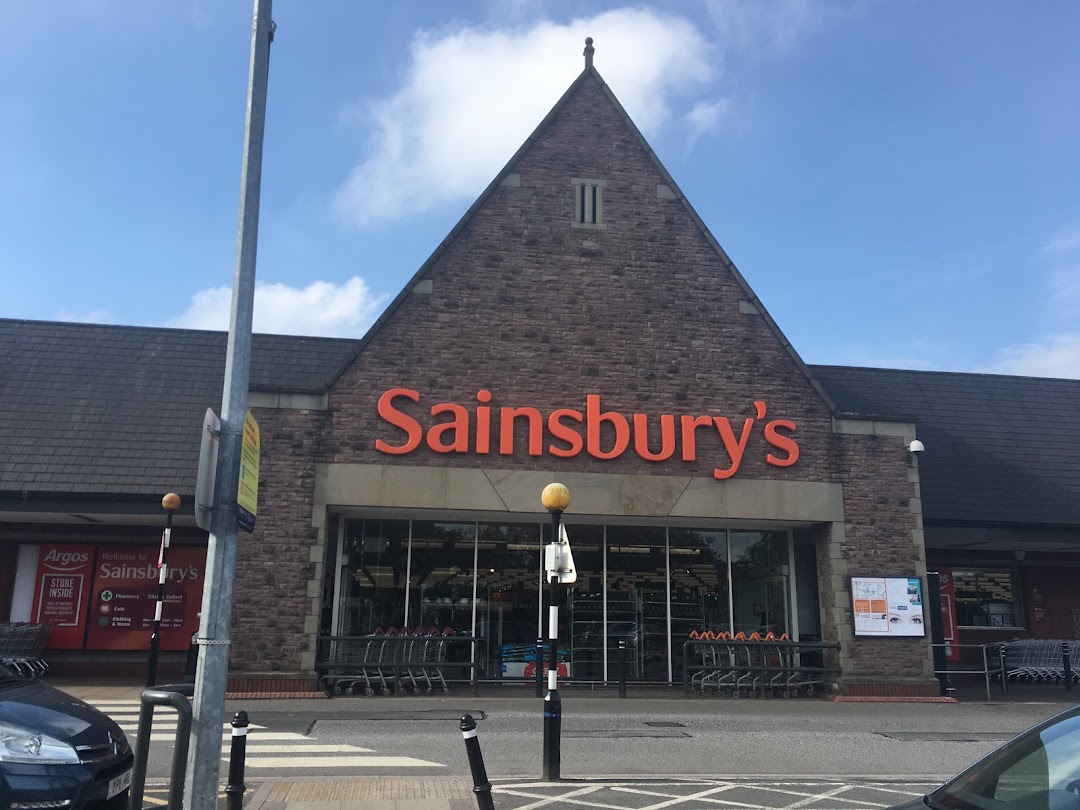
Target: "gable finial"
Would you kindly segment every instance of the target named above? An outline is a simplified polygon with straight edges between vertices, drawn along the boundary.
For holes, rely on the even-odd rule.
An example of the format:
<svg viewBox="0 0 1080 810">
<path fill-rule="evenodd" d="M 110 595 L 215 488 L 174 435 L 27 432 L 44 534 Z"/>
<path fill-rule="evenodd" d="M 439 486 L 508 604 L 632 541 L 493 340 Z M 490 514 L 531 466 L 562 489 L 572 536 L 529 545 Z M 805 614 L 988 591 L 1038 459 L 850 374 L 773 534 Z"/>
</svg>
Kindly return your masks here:
<svg viewBox="0 0 1080 810">
<path fill-rule="evenodd" d="M 586 46 L 584 52 L 586 69 L 593 67 L 593 55 L 595 50 L 593 46 L 593 41 L 592 37 L 587 37 L 585 40 Z"/>
</svg>

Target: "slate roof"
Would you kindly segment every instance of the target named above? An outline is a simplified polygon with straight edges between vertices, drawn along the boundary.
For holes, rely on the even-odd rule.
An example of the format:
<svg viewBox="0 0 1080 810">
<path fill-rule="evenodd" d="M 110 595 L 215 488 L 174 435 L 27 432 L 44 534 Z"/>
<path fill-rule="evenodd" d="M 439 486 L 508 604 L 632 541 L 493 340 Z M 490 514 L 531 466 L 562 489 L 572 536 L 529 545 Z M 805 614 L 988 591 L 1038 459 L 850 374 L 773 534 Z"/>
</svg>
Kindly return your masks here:
<svg viewBox="0 0 1080 810">
<path fill-rule="evenodd" d="M 842 411 L 915 417 L 918 435 L 927 449 L 918 459 L 925 521 L 978 521 L 982 523 L 1011 523 L 1080 525 L 1080 380 L 1039 378 L 999 375 L 820 366 L 809 367 Z"/>
<path fill-rule="evenodd" d="M 44 322 L 0 319 L 0 492 L 157 495 L 174 488 L 183 495 L 194 491 L 199 432 L 207 406 L 220 413 L 227 335 L 221 332 Z M 320 393 L 355 352 L 357 341 L 256 334 L 253 340 L 250 390 Z"/>
<path fill-rule="evenodd" d="M 125 498 L 159 496 L 170 487 L 184 495 L 193 491 L 198 448 L 197 436 L 206 407 L 220 408 L 227 334 L 218 332 L 0 319 L 0 496 L 24 493 Z M 1080 380 L 827 366 L 808 367 L 842 412 L 911 419 L 927 449 L 919 459 L 925 520 L 1080 526 Z M 251 390 L 272 392 L 323 393 L 359 350 L 360 340 L 264 335 L 253 336 Z"/>
</svg>

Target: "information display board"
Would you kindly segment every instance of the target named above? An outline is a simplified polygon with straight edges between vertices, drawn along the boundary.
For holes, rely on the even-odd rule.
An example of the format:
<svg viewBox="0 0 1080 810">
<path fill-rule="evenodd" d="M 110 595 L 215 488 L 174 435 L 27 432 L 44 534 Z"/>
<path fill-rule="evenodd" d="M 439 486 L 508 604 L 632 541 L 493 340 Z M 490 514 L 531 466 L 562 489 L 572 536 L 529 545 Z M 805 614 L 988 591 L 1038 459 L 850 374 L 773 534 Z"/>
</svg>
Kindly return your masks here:
<svg viewBox="0 0 1080 810">
<path fill-rule="evenodd" d="M 923 595 L 921 579 L 915 578 L 866 577 L 852 577 L 851 584 L 855 636 L 905 637 L 924 637 L 926 628 L 923 607 Z"/>
<path fill-rule="evenodd" d="M 86 649 L 109 650 L 145 649 L 152 631 L 158 591 L 158 549 L 153 547 L 107 546 L 98 549 L 89 621 L 86 637 Z M 197 626 L 202 592 L 206 549 L 173 547 L 170 555 L 161 629 L 160 650 L 185 650 Z"/>
</svg>

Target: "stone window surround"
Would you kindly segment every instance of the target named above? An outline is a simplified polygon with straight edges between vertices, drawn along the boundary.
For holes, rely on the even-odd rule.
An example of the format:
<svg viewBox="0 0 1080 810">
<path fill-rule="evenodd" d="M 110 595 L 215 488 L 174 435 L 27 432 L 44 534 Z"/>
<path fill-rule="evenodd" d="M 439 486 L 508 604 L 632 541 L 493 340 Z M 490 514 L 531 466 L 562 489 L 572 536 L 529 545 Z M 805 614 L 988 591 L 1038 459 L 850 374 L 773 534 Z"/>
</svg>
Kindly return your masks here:
<svg viewBox="0 0 1080 810">
<path fill-rule="evenodd" d="M 603 203 L 604 189 L 608 182 L 604 180 L 581 178 L 571 178 L 570 183 L 574 190 L 574 218 L 571 222 L 571 227 L 587 229 L 603 230 L 607 227 L 603 220 Z M 591 203 L 586 194 L 586 209 L 582 211 L 582 188 L 594 187 L 596 192 L 595 203 L 595 222 L 584 221 L 589 218 Z"/>
</svg>

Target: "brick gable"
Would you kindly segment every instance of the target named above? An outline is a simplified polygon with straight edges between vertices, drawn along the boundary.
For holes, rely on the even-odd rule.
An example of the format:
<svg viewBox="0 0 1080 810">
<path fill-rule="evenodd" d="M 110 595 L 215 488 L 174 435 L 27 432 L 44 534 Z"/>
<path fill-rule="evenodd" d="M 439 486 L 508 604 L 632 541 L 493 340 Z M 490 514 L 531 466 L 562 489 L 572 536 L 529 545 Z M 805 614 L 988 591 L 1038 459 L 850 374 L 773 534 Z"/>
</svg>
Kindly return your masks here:
<svg viewBox="0 0 1080 810">
<path fill-rule="evenodd" d="M 435 453 L 424 444 L 404 457 L 376 452 L 375 439 L 400 443 L 402 432 L 377 418 L 377 397 L 389 388 L 404 387 L 421 392 L 420 403 L 397 403 L 426 426 L 440 420 L 427 415 L 432 404 L 451 401 L 473 411 L 479 389 L 491 390 L 496 437 L 498 407 L 534 406 L 545 416 L 559 407 L 585 411 L 585 394 L 600 394 L 604 411 L 648 415 L 652 449 L 659 448 L 658 414 L 727 416 L 739 437 L 745 418 L 756 417 L 755 400 L 767 403 L 765 419 L 756 420 L 738 474 L 755 478 L 830 480 L 831 410 L 790 348 L 753 302 L 751 292 L 702 226 L 595 72 L 588 69 L 499 177 L 512 181 L 495 184 L 413 282 L 430 282 L 430 292 L 402 295 L 330 392 L 331 430 L 327 461 L 555 469 L 594 472 L 709 475 L 728 459 L 716 429 L 700 429 L 696 462 L 684 462 L 679 451 L 664 462 L 645 462 L 631 450 L 616 459 L 529 457 L 524 425 L 519 423 L 514 455 L 499 455 L 495 437 L 489 455 Z M 763 424 L 774 419 L 794 420 L 802 455 L 794 468 L 767 465 Z M 603 229 L 575 228 L 572 177 L 604 180 Z"/>
</svg>

